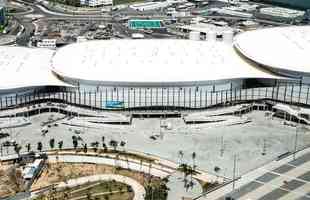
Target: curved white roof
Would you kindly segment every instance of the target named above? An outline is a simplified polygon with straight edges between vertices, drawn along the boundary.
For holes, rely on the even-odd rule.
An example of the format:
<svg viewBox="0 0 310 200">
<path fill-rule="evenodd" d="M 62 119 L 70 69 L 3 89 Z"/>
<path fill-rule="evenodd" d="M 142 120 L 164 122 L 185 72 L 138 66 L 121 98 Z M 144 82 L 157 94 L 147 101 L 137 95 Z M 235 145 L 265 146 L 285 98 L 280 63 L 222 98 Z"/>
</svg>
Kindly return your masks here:
<svg viewBox="0 0 310 200">
<path fill-rule="evenodd" d="M 55 73 L 65 77 L 82 80 L 98 81 L 109 84 L 137 84 L 141 83 L 148 84 L 166 84 L 181 83 L 186 84 L 201 81 L 241 78 L 277 78 L 252 66 L 241 58 L 235 51 L 232 46 L 221 42 L 196 41 L 188 40 L 108 40 L 106 41 L 93 41 L 68 45 L 58 50 L 53 59 L 52 67 Z"/>
<path fill-rule="evenodd" d="M 68 85 L 58 80 L 51 72 L 50 67 L 51 59 L 55 51 L 44 49 L 35 49 L 23 47 L 6 47 L 2 46 L 4 47 L 0 47 L 0 90 L 12 89 L 17 88 L 37 86 L 44 86 L 48 85 L 59 86 L 68 86 Z"/>
<path fill-rule="evenodd" d="M 310 58 L 309 54 L 310 50 L 310 26 L 292 26 L 288 27 L 281 27 L 264 29 L 246 32 L 238 35 L 235 38 L 234 44 L 237 49 L 246 57 L 260 64 L 270 67 L 279 69 L 279 74 L 281 74 L 281 69 L 290 71 L 308 73 L 310 74 Z"/>
</svg>

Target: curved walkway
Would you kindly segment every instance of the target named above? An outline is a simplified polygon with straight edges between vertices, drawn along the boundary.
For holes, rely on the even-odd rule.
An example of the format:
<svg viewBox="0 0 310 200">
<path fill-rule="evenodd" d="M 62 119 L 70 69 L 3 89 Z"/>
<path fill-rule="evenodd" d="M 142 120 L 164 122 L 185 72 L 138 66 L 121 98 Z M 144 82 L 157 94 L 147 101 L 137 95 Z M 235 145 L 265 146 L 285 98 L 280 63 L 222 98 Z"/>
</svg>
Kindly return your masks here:
<svg viewBox="0 0 310 200">
<path fill-rule="evenodd" d="M 62 162 L 71 163 L 92 163 L 109 165 L 114 166 L 118 166 L 125 169 L 129 169 L 140 172 L 147 173 L 151 174 L 151 175 L 163 178 L 168 176 L 174 172 L 176 170 L 154 163 L 150 164 L 145 162 L 140 163 L 138 160 L 134 160 L 130 158 L 126 161 L 125 158 L 120 157 L 116 160 L 115 157 L 110 155 L 109 157 L 90 155 L 70 155 L 58 154 L 58 159 L 56 155 L 49 155 L 49 160 L 53 162 L 57 159 Z"/>
<path fill-rule="evenodd" d="M 99 156 L 98 154 L 91 153 L 83 154 L 85 153 L 78 154 L 73 153 L 75 152 L 69 152 L 58 154 L 58 161 L 73 163 L 90 163 L 103 164 L 122 167 L 123 169 L 129 168 L 136 171 L 151 174 L 151 175 L 163 178 L 168 176 L 172 174 L 177 170 L 178 164 L 164 158 L 149 154 L 145 154 L 145 153 L 132 150 L 127 150 L 128 153 L 131 153 L 144 156 L 150 158 L 154 159 L 154 162 L 150 163 L 145 161 L 143 162 L 137 159 L 129 158 L 125 156 L 119 156 L 116 161 L 114 155 L 107 154 L 103 154 Z M 227 177 L 223 177 L 201 170 L 197 170 L 198 174 L 194 175 L 193 177 L 199 180 L 206 182 L 212 182 L 217 181 L 223 183 Z M 49 154 L 49 160 L 56 161 L 56 154 Z"/>
<path fill-rule="evenodd" d="M 144 195 L 145 197 L 146 192 L 143 186 L 135 180 L 128 177 L 119 175 L 111 174 L 103 174 L 99 175 L 96 175 L 78 178 L 79 179 L 72 179 L 66 182 L 62 182 L 56 187 L 58 188 L 73 187 L 90 182 L 103 181 L 107 181 L 114 180 L 118 182 L 122 182 L 123 183 L 131 186 L 134 192 L 134 196 L 133 200 L 144 200 Z"/>
</svg>

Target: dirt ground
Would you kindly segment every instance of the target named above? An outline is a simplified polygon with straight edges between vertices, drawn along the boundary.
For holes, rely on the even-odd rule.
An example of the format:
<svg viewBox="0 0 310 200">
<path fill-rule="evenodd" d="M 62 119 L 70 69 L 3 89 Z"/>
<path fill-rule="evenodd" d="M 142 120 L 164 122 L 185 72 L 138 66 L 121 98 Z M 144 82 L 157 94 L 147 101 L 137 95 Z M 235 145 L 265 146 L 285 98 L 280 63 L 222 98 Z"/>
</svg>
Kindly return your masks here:
<svg viewBox="0 0 310 200">
<path fill-rule="evenodd" d="M 21 175 L 21 171 L 17 169 L 12 165 L 5 165 L 1 164 L 0 167 L 0 198 L 2 198 L 13 195 L 18 192 L 23 190 L 22 183 L 23 185 L 23 181 Z"/>
<path fill-rule="evenodd" d="M 53 163 L 49 162 L 42 172 L 39 177 L 34 183 L 31 188 L 32 191 L 40 189 L 56 183 L 66 181 L 70 179 L 74 179 L 80 177 L 89 176 L 97 174 L 118 174 L 133 178 L 134 179 L 143 185 L 148 178 L 142 173 L 137 172 L 124 169 L 115 169 L 115 167 L 106 165 L 88 164 L 80 164 L 60 163 L 62 162 L 57 163 Z"/>
</svg>

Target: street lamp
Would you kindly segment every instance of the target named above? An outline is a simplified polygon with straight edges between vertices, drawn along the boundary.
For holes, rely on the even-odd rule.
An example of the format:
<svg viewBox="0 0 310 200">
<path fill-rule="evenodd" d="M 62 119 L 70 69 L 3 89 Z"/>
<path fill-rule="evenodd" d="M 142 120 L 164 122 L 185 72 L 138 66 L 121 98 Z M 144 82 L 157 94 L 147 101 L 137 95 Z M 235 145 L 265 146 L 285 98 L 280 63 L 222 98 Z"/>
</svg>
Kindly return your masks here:
<svg viewBox="0 0 310 200">
<path fill-rule="evenodd" d="M 298 134 L 298 125 L 300 125 L 300 119 L 298 119 L 298 123 L 296 125 L 295 134 L 294 149 L 293 156 L 293 160 L 295 160 L 296 156 L 297 148 Z"/>
<path fill-rule="evenodd" d="M 237 154 L 234 155 L 233 170 L 233 192 L 235 190 L 235 186 L 236 172 L 236 166 L 237 162 L 236 164 L 237 160 Z"/>
<path fill-rule="evenodd" d="M 1 142 L 0 146 L 1 158 L 3 155 L 3 144 Z"/>
</svg>

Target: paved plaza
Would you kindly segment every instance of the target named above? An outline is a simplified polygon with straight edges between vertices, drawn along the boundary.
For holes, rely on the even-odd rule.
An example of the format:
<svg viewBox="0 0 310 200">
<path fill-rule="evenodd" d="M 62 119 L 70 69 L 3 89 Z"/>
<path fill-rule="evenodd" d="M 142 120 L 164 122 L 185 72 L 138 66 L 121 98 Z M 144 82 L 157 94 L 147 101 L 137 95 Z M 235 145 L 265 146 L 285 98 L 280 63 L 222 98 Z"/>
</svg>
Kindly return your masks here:
<svg viewBox="0 0 310 200">
<path fill-rule="evenodd" d="M 192 164 L 191 154 L 196 151 L 196 164 L 198 168 L 215 174 L 231 178 L 234 155 L 237 155 L 237 175 L 241 175 L 246 173 L 273 160 L 279 155 L 294 150 L 295 127 L 288 126 L 283 124 L 283 120 L 275 118 L 272 120 L 266 117 L 264 111 L 255 111 L 242 116 L 252 119 L 250 123 L 230 126 L 226 125 L 220 126 L 210 124 L 212 123 L 187 125 L 181 118 L 167 118 L 165 123 L 171 123 L 171 130 L 160 128 L 161 120 L 157 118 L 133 118 L 131 125 L 114 125 L 94 123 L 91 128 L 83 127 L 70 126 L 70 121 L 63 119 L 67 123 L 62 125 L 62 121 L 58 121 L 58 126 L 53 125 L 49 128 L 47 134 L 42 134 L 42 122 L 46 121 L 50 118 L 52 114 L 54 119 L 64 116 L 58 113 L 46 113 L 30 117 L 31 124 L 26 126 L 7 130 L 11 135 L 10 140 L 14 140 L 21 144 L 31 143 L 31 150 L 37 151 L 37 143 L 42 142 L 44 151 L 49 149 L 49 140 L 53 138 L 57 141 L 63 140 L 63 148 L 72 148 L 72 135 L 80 136 L 84 142 L 89 143 L 98 141 L 101 142 L 102 136 L 105 136 L 105 143 L 108 144 L 110 140 L 125 141 L 127 150 L 132 150 L 151 154 L 179 163 L 181 158 L 177 153 L 181 150 L 184 152 L 183 161 Z M 307 131 L 298 131 L 298 149 L 309 145 L 310 135 Z M 14 149 L 4 147 L 1 151 L 5 155 L 14 153 Z M 215 165 L 221 169 L 216 173 L 214 171 Z M 23 145 L 22 153 L 27 150 Z M 83 117 L 79 118 L 83 123 Z M 8 139 L 2 139 L 1 142 L 3 142 Z M 155 140 L 150 137 L 155 136 Z M 265 151 L 265 155 L 261 154 Z"/>
<path fill-rule="evenodd" d="M 283 119 L 267 117 L 266 111 L 252 111 L 241 116 L 228 114 L 235 120 L 244 118 L 249 119 L 249 123 L 233 124 L 220 122 L 196 124 L 186 124 L 183 118 L 132 118 L 131 124 L 114 124 L 92 123 L 86 117 L 69 117 L 57 112 L 41 114 L 27 117 L 31 124 L 21 127 L 5 129 L 11 136 L 0 141 L 11 140 L 23 145 L 22 153 L 26 151 L 25 145 L 31 142 L 31 149 L 37 152 L 37 143 L 42 142 L 44 151 L 49 149 L 49 141 L 53 138 L 56 143 L 63 140 L 63 148 L 72 148 L 72 136 L 77 136 L 81 138 L 80 147 L 83 142 L 89 144 L 97 141 L 101 144 L 103 135 L 108 146 L 110 140 L 126 141 L 125 149 L 159 157 L 180 164 L 180 160 L 191 165 L 193 161 L 191 155 L 194 151 L 197 155 L 195 161 L 198 169 L 217 176 L 223 176 L 229 179 L 233 178 L 233 168 L 234 156 L 236 156 L 236 177 L 241 176 L 240 180 L 236 182 L 236 190 L 231 194 L 232 188 L 230 184 L 213 193 L 208 194 L 207 199 L 224 199 L 224 195 L 234 197 L 238 199 L 309 199 L 310 159 L 310 152 L 304 155 L 301 151 L 295 161 L 290 160 L 272 161 L 282 154 L 294 151 L 294 146 L 296 135 L 296 127 L 285 124 Z M 309 146 L 310 134 L 306 125 L 303 129 L 297 129 L 297 150 Z M 42 123 L 50 119 L 61 119 L 52 123 L 46 134 L 42 134 Z M 4 157 L 14 154 L 14 149 L 10 147 L 3 147 L 1 152 Z M 183 194 L 189 197 L 191 192 L 198 195 L 197 191 L 190 191 Z M 181 191 L 180 187 L 172 187 L 172 191 Z M 162 124 L 170 124 L 168 129 L 161 127 Z M 182 159 L 179 154 L 180 150 L 184 152 Z M 215 167 L 219 167 L 220 171 L 215 171 Z"/>
</svg>

